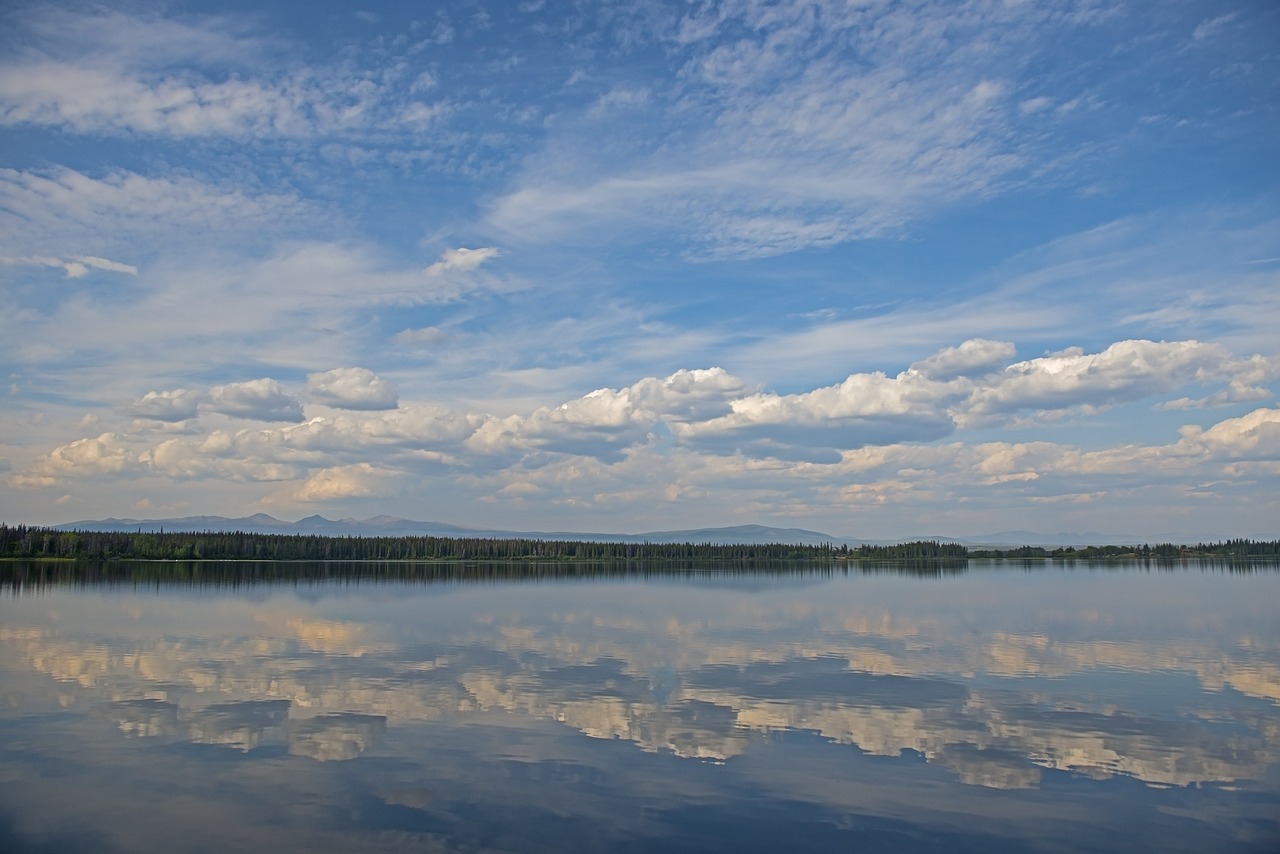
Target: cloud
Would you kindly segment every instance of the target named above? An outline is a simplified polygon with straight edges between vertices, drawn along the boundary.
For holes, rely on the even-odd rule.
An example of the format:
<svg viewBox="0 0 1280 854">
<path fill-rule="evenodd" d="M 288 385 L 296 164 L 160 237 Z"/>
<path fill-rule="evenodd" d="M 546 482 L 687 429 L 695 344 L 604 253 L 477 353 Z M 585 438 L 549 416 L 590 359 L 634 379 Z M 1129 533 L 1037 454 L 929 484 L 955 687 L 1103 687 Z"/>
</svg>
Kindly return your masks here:
<svg viewBox="0 0 1280 854">
<path fill-rule="evenodd" d="M 1024 114 L 1028 114 L 1037 113 L 1049 108 L 1053 105 L 1053 100 L 1045 96 L 1038 96 L 1021 101 L 1018 105 L 1019 111 Z"/>
<path fill-rule="evenodd" d="M 191 22 L 106 11 L 77 14 L 64 10 L 34 10 L 9 16 L 8 23 L 23 40 L 23 47 L 10 53 L 0 70 L 0 124 L 54 127 L 80 133 L 137 134 L 184 138 L 219 135 L 233 138 L 296 137 L 337 130 L 368 121 L 379 106 L 377 89 L 342 65 L 313 68 L 277 59 L 291 52 L 283 41 L 256 37 L 238 20 L 208 16 Z"/>
<path fill-rule="evenodd" d="M 858 449 L 931 441 L 1023 411 L 1086 409 L 1139 400 L 1185 384 L 1260 382 L 1276 375 L 1273 363 L 1261 357 L 1238 359 L 1219 346 L 1188 342 L 1123 341 L 1095 355 L 1071 351 L 999 367 L 1014 351 L 1010 343 L 975 339 L 944 349 L 893 377 L 880 372 L 852 373 L 841 383 L 790 395 L 754 391 L 722 368 L 677 371 L 663 378 L 648 377 L 620 389 L 601 388 L 555 406 L 540 407 L 526 415 L 477 414 L 415 404 L 398 408 L 393 390 L 372 372 L 358 368 L 338 369 L 309 377 L 308 397 L 335 407 L 354 411 L 264 431 L 223 432 L 215 449 L 212 435 L 199 450 L 202 454 L 312 465 L 331 453 L 365 454 L 377 447 L 400 454 L 427 453 L 436 461 L 483 467 L 508 465 L 524 456 L 549 453 L 616 461 L 626 452 L 653 444 L 657 427 L 663 426 L 677 446 L 701 453 L 831 463 Z M 146 395 L 128 411 L 170 418 L 189 417 L 195 400 L 209 410 L 265 420 L 301 420 L 297 401 L 272 379 L 214 387 L 205 398 L 183 390 Z M 984 476 L 1008 475 L 1014 470 L 986 464 Z"/>
<path fill-rule="evenodd" d="M 470 441 L 472 448 L 524 448 L 614 456 L 620 448 L 644 443 L 654 425 L 663 422 L 677 441 L 701 451 L 819 462 L 833 462 L 841 452 L 866 446 L 938 440 L 965 426 L 978 426 L 1028 410 L 1046 412 L 1099 407 L 1140 400 L 1190 384 L 1227 383 L 1228 395 L 1237 385 L 1255 394 L 1269 394 L 1260 384 L 1278 376 L 1276 361 L 1259 356 L 1239 360 L 1220 346 L 1194 342 L 1121 341 L 1094 355 L 1077 349 L 1001 367 L 1015 353 L 1011 343 L 974 339 L 943 350 L 893 377 L 880 372 L 854 373 L 838 384 L 791 395 L 764 392 L 748 393 L 742 381 L 720 369 L 678 372 L 662 380 L 648 378 L 622 390 L 601 389 L 553 408 L 542 408 L 527 416 L 488 420 Z"/>
<path fill-rule="evenodd" d="M 662 379 L 647 378 L 631 386 L 629 391 L 642 409 L 675 421 L 690 421 L 701 420 L 727 412 L 731 406 L 730 401 L 744 393 L 748 389 L 742 380 L 719 367 L 705 369 L 680 370 Z"/>
<path fill-rule="evenodd" d="M 1244 416 L 1222 420 L 1205 431 L 1193 425 L 1182 429 L 1183 440 L 1178 444 L 1184 448 L 1201 450 L 1220 458 L 1263 460 L 1280 460 L 1280 410 L 1260 408 Z"/>
<path fill-rule="evenodd" d="M 40 53 L 52 58 L 89 60 L 139 68 L 181 63 L 202 67 L 222 63 L 249 66 L 282 46 L 277 40 L 261 37 L 249 31 L 243 18 L 210 15 L 182 18 L 122 12 L 99 8 L 84 12 L 42 3 L 13 16 L 12 23 L 28 36 L 24 46 L 31 54 Z"/>
<path fill-rule="evenodd" d="M 45 488 L 57 485 L 63 478 L 102 475 L 118 476 L 134 465 L 136 459 L 127 448 L 124 435 L 108 432 L 92 438 L 82 438 L 56 448 L 41 458 L 28 470 L 16 473 L 8 479 L 11 485 L 20 488 Z"/>
<path fill-rule="evenodd" d="M 660 421 L 675 424 L 704 418 L 728 411 L 732 399 L 745 390 L 742 381 L 720 368 L 679 371 L 665 378 L 645 378 L 623 389 L 602 388 L 554 407 L 542 407 L 525 417 L 489 418 L 467 442 L 473 450 L 490 453 L 512 449 L 594 455 L 615 459 L 621 449 L 647 441 L 649 431 Z"/>
<path fill-rule="evenodd" d="M 909 440 L 929 440 L 944 437 L 955 428 L 945 406 L 949 399 L 957 399 L 963 390 L 949 390 L 945 385 L 932 382 L 920 374 L 904 373 L 893 379 L 877 372 L 850 375 L 843 383 L 795 395 L 760 393 L 733 400 L 732 413 L 697 423 L 670 425 L 676 437 L 703 449 L 796 459 L 835 460 L 834 450 Z"/>
<path fill-rule="evenodd" d="M 0 256 L 0 265 L 11 266 L 38 266 L 62 268 L 67 278 L 77 279 L 87 275 L 90 268 L 95 269 L 137 275 L 137 267 L 94 256 L 73 256 L 69 259 L 34 255 L 20 257 Z"/>
<path fill-rule="evenodd" d="M 406 329 L 393 336 L 392 341 L 397 344 L 408 345 L 427 345 L 439 343 L 447 339 L 448 334 L 433 326 L 429 326 L 416 329 Z"/>
<path fill-rule="evenodd" d="M 1197 26 L 1193 32 L 1192 37 L 1194 41 L 1201 41 L 1214 35 L 1225 26 L 1230 23 L 1238 17 L 1238 13 L 1229 13 L 1210 19 L 1206 19 Z"/>
<path fill-rule="evenodd" d="M 394 480 L 395 472 L 377 468 L 367 463 L 327 468 L 315 473 L 296 489 L 279 494 L 268 503 L 294 502 L 303 503 L 321 502 L 353 498 L 365 498 L 383 494 L 391 486 L 390 481 Z"/>
<path fill-rule="evenodd" d="M 1015 346 L 1010 342 L 995 341 L 982 339 L 971 339 L 956 347 L 945 348 L 929 358 L 912 365 L 910 369 L 931 380 L 944 381 L 968 376 L 981 375 L 994 371 L 1015 354 Z"/>
<path fill-rule="evenodd" d="M 197 417 L 200 404 L 205 396 L 201 392 L 185 389 L 177 389 L 166 391 L 150 391 L 137 400 L 123 406 L 123 410 L 138 417 L 166 422 L 179 422 Z"/>
<path fill-rule="evenodd" d="M 424 406 L 365 413 L 358 411 L 313 418 L 305 422 L 264 429 L 213 430 L 203 435 L 165 439 L 140 456 L 140 461 L 155 472 L 169 477 L 200 480 L 223 479 L 239 482 L 293 481 L 325 469 L 340 468 L 350 460 L 378 458 L 380 469 L 423 471 L 458 462 L 456 453 L 481 422 L 480 418 Z M 292 490 L 276 495 L 282 500 Z"/>
<path fill-rule="evenodd" d="M 964 476 L 989 486 L 1018 489 L 1028 496 L 1076 501 L 1087 495 L 1091 502 L 1116 490 L 1157 492 L 1171 490 L 1174 497 L 1193 491 L 1193 484 L 1260 476 L 1270 478 L 1280 474 L 1280 409 L 1258 409 L 1241 417 L 1224 419 L 1206 429 L 1194 424 L 1181 427 L 1179 440 L 1163 445 L 1130 444 L 1091 450 L 1050 442 L 1009 443 L 1005 442 L 947 446 L 945 453 L 930 462 L 940 485 L 952 480 L 950 489 L 961 490 Z"/>
<path fill-rule="evenodd" d="M 308 375 L 306 392 L 309 399 L 334 408 L 354 410 L 375 410 L 394 409 L 398 404 L 398 393 L 394 385 L 366 369 L 352 367 L 334 369 L 327 372 Z"/>
<path fill-rule="evenodd" d="M 651 93 L 646 89 L 624 88 L 615 88 L 600 96 L 590 108 L 591 112 L 599 114 L 606 113 L 614 110 L 643 105 L 649 101 Z"/>
<path fill-rule="evenodd" d="M 473 250 L 479 253 L 493 252 L 478 259 L 468 254 L 460 260 L 444 260 L 436 263 L 445 265 L 440 274 L 424 276 L 408 267 L 390 267 L 369 248 L 363 245 L 311 241 L 279 244 L 271 257 L 235 272 L 237 278 L 249 280 L 244 288 L 264 300 L 286 297 L 293 303 L 305 298 L 310 309 L 362 307 L 372 303 L 384 305 L 415 305 L 450 302 L 470 293 L 504 289 L 507 284 L 487 275 L 477 278 L 450 275 L 455 272 L 472 272 L 497 250 Z M 360 288 L 352 288 L 353 282 L 359 282 Z"/>
<path fill-rule="evenodd" d="M 476 270 L 483 264 L 500 254 L 498 249 L 490 247 L 476 249 L 460 248 L 446 250 L 439 260 L 425 268 L 424 274 L 429 277 L 437 277 L 452 273 L 464 273 Z"/>
<path fill-rule="evenodd" d="M 652 34 L 667 50 L 672 71 L 672 88 L 637 98 L 630 87 L 615 86 L 575 122 L 561 122 L 543 158 L 530 158 L 518 184 L 492 207 L 489 222 L 520 240 L 590 240 L 594 233 L 675 234 L 693 257 L 755 257 L 902 233 L 914 220 L 957 202 L 980 199 L 1021 181 L 1028 170 L 1053 162 L 1036 135 L 1021 132 L 1023 122 L 1038 121 L 1011 81 L 1034 46 L 1071 32 L 1074 22 L 1033 4 L 974 3 L 961 10 L 928 3 L 909 12 L 885 4 L 823 4 L 819 14 L 810 3 L 728 4 Z M 665 137 L 657 150 L 629 145 L 630 119 Z M 601 109 L 623 101 L 634 114 L 619 122 L 617 110 Z"/>
<path fill-rule="evenodd" d="M 267 82 L 234 79 L 190 82 L 177 75 L 148 79 L 122 68 L 92 67 L 71 62 L 31 59 L 23 62 L 9 62 L 0 77 L 0 122 L 11 125 L 26 124 L 60 127 L 77 133 L 126 132 L 184 137 L 222 135 L 237 137 L 302 135 L 313 130 L 313 121 L 304 108 L 310 97 L 321 103 L 333 98 L 304 77 Z"/>
<path fill-rule="evenodd" d="M 1189 383 L 1229 382 L 1227 396 L 1247 400 L 1270 394 L 1258 385 L 1280 376 L 1280 364 L 1276 359 L 1259 356 L 1242 360 L 1235 359 L 1223 346 L 1195 341 L 1161 342 L 1133 340 L 1116 342 L 1097 354 L 1085 354 L 1079 347 L 1008 366 L 997 382 L 974 391 L 963 414 L 976 422 L 988 416 L 1022 410 L 1062 410 L 1082 406 L 1099 407 L 1134 401 L 1171 391 Z"/>
<path fill-rule="evenodd" d="M 1232 380 L 1228 388 L 1207 396 L 1195 399 L 1185 397 L 1155 405 L 1155 409 L 1166 411 L 1200 409 L 1225 406 L 1240 402 L 1265 400 L 1273 395 L 1268 389 L 1256 386 L 1251 386 L 1237 380 Z"/>
<path fill-rule="evenodd" d="M 157 474 L 176 479 L 201 480 L 228 480 L 234 482 L 278 482 L 294 480 L 305 474 L 306 468 L 293 461 L 281 461 L 279 451 L 264 453 L 261 447 L 252 456 L 236 453 L 236 445 L 241 444 L 224 431 L 216 431 L 201 439 L 193 441 L 176 439 L 165 440 L 139 456 L 139 462 Z"/>
<path fill-rule="evenodd" d="M 74 256 L 73 260 L 92 268 L 109 271 L 137 275 L 138 271 L 135 266 L 126 264 L 95 256 Z"/>
<path fill-rule="evenodd" d="M 226 234 L 213 238 L 221 212 L 214 210 L 206 231 L 193 221 L 129 288 L 47 289 L 30 311 L 0 316 L 0 348 L 7 362 L 35 375 L 77 366 L 72 376 L 85 383 L 95 364 L 127 366 L 92 379 L 95 394 L 127 399 L 146 390 L 130 386 L 130 379 L 145 381 L 151 389 L 189 386 L 191 375 L 238 378 L 243 365 L 255 363 L 295 374 L 314 372 L 317 366 L 351 365 L 369 357 L 368 318 L 392 308 L 398 317 L 413 315 L 414 306 L 459 303 L 469 294 L 507 290 L 509 282 L 491 275 L 423 276 L 419 264 L 393 265 L 367 246 L 319 242 L 301 243 L 268 241 L 270 249 L 263 257 L 255 244 L 270 228 L 244 238 Z M 75 226 L 64 230 L 54 218 L 45 230 L 27 222 L 17 230 L 52 235 L 76 233 Z M 102 212 L 102 234 L 129 236 L 128 214 L 117 232 L 105 227 L 109 216 Z M 212 207 L 235 206 L 236 200 L 211 195 Z M 0 243 L 14 235 L 3 230 L 4 209 L 0 203 Z M 188 245 L 200 231 L 210 249 Z M 423 331 L 414 340 L 425 343 L 432 335 Z M 189 212 L 184 208 L 175 212 L 175 223 Z M 128 204 L 141 206 L 141 197 Z"/>
<path fill-rule="evenodd" d="M 454 111 L 454 107 L 448 103 L 438 102 L 429 104 L 419 101 L 414 101 L 399 109 L 396 122 L 419 133 L 439 125 Z"/>
<path fill-rule="evenodd" d="M 20 246 L 24 255 L 34 246 L 51 255 L 55 266 L 71 263 L 109 271 L 136 274 L 138 268 L 96 255 L 129 246 L 136 252 L 136 243 L 149 245 L 156 241 L 190 244 L 193 234 L 205 242 L 211 232 L 251 235 L 257 232 L 280 234 L 286 224 L 314 231 L 320 227 L 320 217 L 309 204 L 288 193 L 251 193 L 240 188 L 210 183 L 187 176 L 147 176 L 116 168 L 96 176 L 61 166 L 35 171 L 0 168 L 0 221 L 6 233 L 0 245 Z M 61 255 L 69 244 L 94 249 L 94 253 Z"/>
<path fill-rule="evenodd" d="M 269 378 L 215 386 L 210 389 L 204 403 L 204 408 L 222 414 L 264 421 L 300 421 L 303 416 L 301 404 L 296 397 L 289 395 L 277 381 Z"/>
<path fill-rule="evenodd" d="M 628 507 L 636 519 L 664 517 L 669 507 L 704 508 L 723 523 L 723 496 L 733 495 L 734 518 L 809 516 L 899 507 L 940 513 L 939 520 L 1015 500 L 1021 509 L 1047 504 L 1101 513 L 1140 492 L 1160 507 L 1280 474 L 1280 410 L 1269 408 L 1203 425 L 1188 424 L 1168 444 L 1125 444 L 1088 448 L 1047 441 L 972 441 L 970 429 L 1017 418 L 1022 411 L 1075 410 L 1088 414 L 1106 403 L 1158 397 L 1171 389 L 1264 381 L 1274 367 L 1265 357 L 1236 358 L 1223 348 L 1194 342 L 1124 341 L 1092 355 L 1072 350 L 1010 364 L 1012 344 L 975 338 L 915 361 L 901 373 L 858 372 L 835 384 L 787 395 L 757 390 L 721 367 L 679 371 L 616 388 L 604 388 L 523 414 L 482 413 L 411 403 L 392 409 L 341 409 L 302 422 L 300 404 L 278 381 L 266 379 L 217 386 L 203 394 L 185 389 L 147 393 L 124 411 L 153 422 L 188 420 L 194 411 L 293 423 L 202 431 L 194 421 L 180 437 L 154 423 L 135 421 L 131 433 L 105 433 L 58 446 L 32 462 L 16 464 L 8 482 L 17 488 L 53 487 L 65 480 L 155 476 L 200 482 L 263 484 L 258 500 L 280 505 L 431 494 L 435 484 L 447 482 L 454 502 L 487 501 L 526 511 L 579 510 L 606 513 Z M 311 375 L 309 397 L 324 391 L 343 404 L 392 404 L 392 397 L 363 398 L 378 377 L 365 369 L 347 368 Z"/>
</svg>

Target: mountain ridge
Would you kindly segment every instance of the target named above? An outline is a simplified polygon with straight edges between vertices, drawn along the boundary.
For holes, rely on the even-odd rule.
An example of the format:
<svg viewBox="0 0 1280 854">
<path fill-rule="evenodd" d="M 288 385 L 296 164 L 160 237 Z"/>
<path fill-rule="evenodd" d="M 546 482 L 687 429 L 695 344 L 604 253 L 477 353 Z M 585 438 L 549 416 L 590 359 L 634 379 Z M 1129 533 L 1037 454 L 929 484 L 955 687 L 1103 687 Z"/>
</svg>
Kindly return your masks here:
<svg viewBox="0 0 1280 854">
<path fill-rule="evenodd" d="M 330 520 L 315 514 L 290 523 L 259 512 L 249 517 L 229 517 L 204 515 L 161 519 L 110 518 L 99 520 L 82 520 L 51 526 L 55 530 L 173 532 L 235 532 L 277 534 L 309 534 L 340 537 L 399 536 L 474 537 L 500 539 L 528 539 L 615 542 L 746 544 L 791 543 L 810 545 L 832 544 L 855 546 L 863 544 L 863 540 L 801 529 L 752 525 L 646 532 L 635 534 L 561 531 L 519 531 L 464 527 L 441 522 L 417 521 L 382 515 L 363 520 L 351 519 Z"/>
<path fill-rule="evenodd" d="M 791 527 L 787 528 L 755 524 L 630 533 L 550 531 L 521 531 L 467 527 L 440 522 L 410 520 L 383 514 L 365 519 L 346 518 L 333 521 L 316 513 L 291 523 L 261 512 L 245 517 L 202 515 L 156 519 L 117 518 L 82 520 L 51 526 L 57 530 L 173 532 L 236 532 L 274 534 L 305 534 L 342 537 L 410 536 L 463 537 L 650 543 L 705 543 L 730 545 L 778 543 L 808 545 L 884 545 L 923 540 L 954 543 L 971 547 L 1002 548 L 1024 546 L 1140 545 L 1145 542 L 1176 541 L 1175 535 L 1146 539 L 1127 534 L 1112 534 L 1064 532 L 1050 534 L 1028 531 L 1009 531 L 961 537 L 938 535 L 868 539 Z"/>
</svg>

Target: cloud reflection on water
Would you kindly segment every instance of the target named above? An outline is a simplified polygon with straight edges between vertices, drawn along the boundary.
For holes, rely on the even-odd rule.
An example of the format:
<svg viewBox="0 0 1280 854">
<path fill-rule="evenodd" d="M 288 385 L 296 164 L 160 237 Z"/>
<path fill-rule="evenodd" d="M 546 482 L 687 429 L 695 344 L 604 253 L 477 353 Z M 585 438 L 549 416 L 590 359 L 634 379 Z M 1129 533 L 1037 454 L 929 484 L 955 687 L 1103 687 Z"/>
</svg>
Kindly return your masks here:
<svg viewBox="0 0 1280 854">
<path fill-rule="evenodd" d="M 111 634 L 111 627 L 13 624 L 0 629 L 0 643 L 33 670 L 51 676 L 80 703 L 100 704 L 126 736 L 175 737 L 247 751 L 274 743 L 297 755 L 326 760 L 352 759 L 380 741 L 388 726 L 462 718 L 492 709 L 558 722 L 594 738 L 623 740 L 645 750 L 724 763 L 773 733 L 802 730 L 873 755 L 895 757 L 907 751 L 952 770 L 963 783 L 999 788 L 1035 787 L 1044 770 L 1070 771 L 1101 779 L 1118 774 L 1164 787 L 1260 779 L 1280 761 L 1280 670 L 1265 626 L 1241 624 L 1218 635 L 1177 640 L 1123 636 L 1146 628 L 1131 618 L 1104 640 L 1081 639 L 1100 617 L 1095 611 L 1060 635 L 1012 630 L 996 618 L 1000 607 L 918 610 L 860 596 L 831 599 L 807 589 L 770 592 L 769 598 L 701 591 L 702 614 L 677 613 L 613 594 L 623 589 L 595 585 L 586 604 L 539 597 L 536 605 L 497 612 L 481 605 L 434 621 L 452 602 L 409 587 L 396 592 L 421 609 L 411 620 L 402 607 L 382 619 L 325 617 L 344 600 L 305 601 L 278 591 L 267 601 L 219 600 L 226 633 L 188 636 L 166 596 L 157 632 Z M 1147 693 L 1178 692 L 1177 706 L 1152 705 L 1103 683 L 1115 672 L 1134 675 Z M 145 595 L 110 603 L 137 623 L 158 601 Z M 1113 625 L 1133 603 L 1115 603 L 1106 617 Z"/>
<path fill-rule="evenodd" d="M 858 840 L 894 840 L 895 848 L 1052 849 L 1055 836 L 1095 849 L 1140 842 L 1192 850 L 1234 839 L 1246 850 L 1280 831 L 1264 814 L 1280 800 L 1280 639 L 1271 606 L 1279 577 L 982 572 L 949 579 L 855 576 L 703 584 L 674 581 L 459 585 L 266 585 L 235 590 L 193 587 L 47 588 L 0 601 L 0 786 L 10 802 L 0 813 L 25 838 L 58 842 L 66 827 L 85 827 L 83 850 L 130 849 L 112 817 L 142 798 L 158 815 L 147 828 L 149 847 L 182 847 L 188 824 L 232 847 L 333 850 L 450 848 L 738 850 L 803 837 L 814 851 Z M 1231 800 L 1233 788 L 1250 789 L 1253 800 Z"/>
</svg>

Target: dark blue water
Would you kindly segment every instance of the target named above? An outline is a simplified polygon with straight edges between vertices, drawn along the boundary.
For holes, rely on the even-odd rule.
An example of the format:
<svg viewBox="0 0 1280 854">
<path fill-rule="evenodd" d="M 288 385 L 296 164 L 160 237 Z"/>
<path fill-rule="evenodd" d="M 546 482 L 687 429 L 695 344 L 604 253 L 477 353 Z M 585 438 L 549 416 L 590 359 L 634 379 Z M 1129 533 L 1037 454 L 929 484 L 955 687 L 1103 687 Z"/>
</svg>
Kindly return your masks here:
<svg viewBox="0 0 1280 854">
<path fill-rule="evenodd" d="M 1280 851 L 1280 573 L 1274 565 L 1246 573 L 1192 564 L 1172 570 L 1078 564 L 1034 569 L 977 563 L 967 572 L 929 576 L 891 573 L 691 574 L 642 578 L 440 583 L 383 581 L 186 585 L 145 583 L 9 585 L 0 593 L 0 851 L 444 850 L 553 851 L 993 851 Z"/>
</svg>

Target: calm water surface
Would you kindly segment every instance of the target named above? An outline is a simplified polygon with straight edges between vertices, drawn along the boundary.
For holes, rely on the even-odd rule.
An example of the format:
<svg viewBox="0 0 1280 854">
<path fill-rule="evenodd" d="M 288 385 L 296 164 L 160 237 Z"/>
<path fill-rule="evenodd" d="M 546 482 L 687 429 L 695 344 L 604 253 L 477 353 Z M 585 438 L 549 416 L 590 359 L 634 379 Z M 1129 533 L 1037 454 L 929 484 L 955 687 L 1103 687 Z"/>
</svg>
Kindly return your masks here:
<svg viewBox="0 0 1280 854">
<path fill-rule="evenodd" d="M 0 851 L 447 850 L 482 851 L 1087 850 L 1280 851 L 1280 570 L 1272 564 L 1247 573 L 1194 564 L 1171 570 L 1047 564 L 1035 569 L 976 562 L 968 572 L 931 576 L 836 571 L 779 575 L 701 572 L 651 577 L 448 582 L 378 580 L 201 585 L 134 581 L 94 584 L 7 584 L 0 594 Z"/>
</svg>

